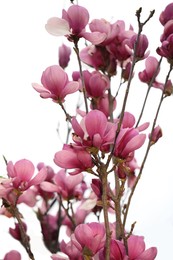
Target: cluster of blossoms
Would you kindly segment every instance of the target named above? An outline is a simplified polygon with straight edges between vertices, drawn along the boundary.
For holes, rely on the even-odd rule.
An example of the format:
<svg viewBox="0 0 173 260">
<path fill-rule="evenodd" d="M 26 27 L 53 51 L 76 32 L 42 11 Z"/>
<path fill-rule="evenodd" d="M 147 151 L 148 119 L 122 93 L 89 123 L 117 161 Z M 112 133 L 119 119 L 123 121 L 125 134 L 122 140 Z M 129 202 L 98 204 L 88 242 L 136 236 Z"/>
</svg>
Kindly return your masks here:
<svg viewBox="0 0 173 260">
<path fill-rule="evenodd" d="M 46 68 L 41 77 L 41 84 L 33 83 L 32 85 L 42 98 L 50 98 L 61 107 L 65 114 L 66 120 L 71 126 L 69 133 L 70 141 L 64 144 L 61 151 L 55 153 L 54 162 L 60 169 L 57 173 L 49 166 L 39 163 L 37 167 L 38 173 L 34 176 L 34 165 L 29 160 L 23 159 L 15 163 L 7 162 L 7 170 L 8 178 L 1 177 L 0 188 L 0 194 L 3 204 L 1 214 L 17 219 L 14 229 L 10 228 L 9 233 L 23 245 L 31 259 L 35 259 L 30 246 L 30 239 L 27 234 L 27 225 L 22 219 L 17 206 L 22 203 L 34 208 L 41 227 L 44 244 L 51 253 L 50 257 L 54 260 L 66 259 L 133 260 L 154 260 L 157 254 L 156 247 L 146 248 L 143 236 L 134 233 L 134 224 L 129 228 L 126 224 L 131 199 L 143 171 L 144 165 L 150 149 L 162 136 L 161 126 L 155 124 L 163 100 L 172 94 L 172 83 L 170 79 L 170 74 L 172 70 L 173 50 L 172 42 L 173 36 L 173 3 L 170 3 L 160 15 L 160 22 L 164 27 L 163 33 L 161 37 L 161 47 L 157 48 L 156 53 L 162 57 L 159 61 L 147 51 L 149 42 L 147 36 L 141 33 L 143 28 L 153 15 L 153 10 L 145 22 L 141 22 L 141 8 L 136 13 L 138 20 L 138 32 L 135 32 L 132 26 L 126 29 L 125 22 L 121 20 L 111 23 L 103 19 L 94 19 L 89 24 L 89 13 L 87 9 L 79 5 L 72 4 L 67 11 L 63 10 L 61 19 L 56 17 L 49 19 L 46 25 L 46 31 L 55 36 L 65 36 L 74 49 L 79 65 L 79 70 L 73 71 L 70 79 L 65 70 L 70 61 L 71 48 L 63 44 L 59 49 L 59 63 Z M 132 80 L 135 75 L 135 66 L 145 59 L 145 69 L 137 74 L 139 82 L 147 84 L 148 90 L 138 118 L 126 109 L 127 101 Z M 142 122 L 142 118 L 150 88 L 155 87 L 160 93 L 160 101 L 153 122 Z M 76 105 L 76 114 L 72 115 L 66 110 L 65 103 L 66 96 L 78 92 L 85 102 Z M 163 56 L 167 60 L 170 66 L 164 82 L 160 82 L 156 79 L 160 72 Z M 117 111 L 119 89 L 124 83 L 126 87 L 121 112 Z M 11 259 L 20 260 L 21 256 L 19 252 L 12 250 L 5 255 L 4 260 Z M 136 150 L 146 147 L 142 164 L 139 165 L 136 156 Z M 112 83 L 117 75 L 120 75 L 119 88 L 112 87 Z M 83 40 L 88 41 L 87 46 L 80 50 L 78 43 Z M 61 239 L 61 231 L 65 226 L 67 240 Z M 116 221 L 110 222 L 110 215 L 115 215 Z M 86 220 L 90 217 L 94 219 L 93 223 Z M 57 205 L 56 215 L 52 209 Z M 83 63 L 88 69 L 82 70 Z M 85 29 L 89 25 L 90 33 Z M 126 190 L 131 191 L 128 196 Z"/>
</svg>

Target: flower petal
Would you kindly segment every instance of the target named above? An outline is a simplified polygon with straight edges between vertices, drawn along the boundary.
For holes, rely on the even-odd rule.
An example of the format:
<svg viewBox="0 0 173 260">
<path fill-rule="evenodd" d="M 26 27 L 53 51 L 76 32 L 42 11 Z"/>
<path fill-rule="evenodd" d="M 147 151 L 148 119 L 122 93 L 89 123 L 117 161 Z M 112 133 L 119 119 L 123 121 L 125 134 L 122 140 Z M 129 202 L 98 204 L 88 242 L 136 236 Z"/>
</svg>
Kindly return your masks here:
<svg viewBox="0 0 173 260">
<path fill-rule="evenodd" d="M 55 36 L 59 36 L 68 35 L 70 34 L 70 28 L 68 22 L 64 19 L 62 19 L 57 17 L 53 17 L 48 20 L 46 25 L 45 26 L 45 30 L 46 28 L 47 32 Z"/>
</svg>

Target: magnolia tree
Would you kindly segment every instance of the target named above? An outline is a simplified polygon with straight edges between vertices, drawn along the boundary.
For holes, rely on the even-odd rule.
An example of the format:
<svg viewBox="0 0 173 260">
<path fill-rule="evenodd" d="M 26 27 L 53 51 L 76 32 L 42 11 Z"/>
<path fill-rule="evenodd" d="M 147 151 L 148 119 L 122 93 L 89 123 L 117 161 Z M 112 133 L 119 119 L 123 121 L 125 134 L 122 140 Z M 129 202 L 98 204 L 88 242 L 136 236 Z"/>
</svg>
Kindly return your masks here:
<svg viewBox="0 0 173 260">
<path fill-rule="evenodd" d="M 1 177 L 0 188 L 0 196 L 2 200 L 1 214 L 15 219 L 15 228 L 9 228 L 9 232 L 13 238 L 18 240 L 25 249 L 30 259 L 36 259 L 29 242 L 33 239 L 27 235 L 27 225 L 20 209 L 21 203 L 33 208 L 33 212 L 40 223 L 44 245 L 50 251 L 50 259 L 56 260 L 65 259 L 74 260 L 78 259 L 121 260 L 154 260 L 157 255 L 157 248 L 145 245 L 143 234 L 135 234 L 135 222 L 127 225 L 128 214 L 132 199 L 143 172 L 150 151 L 162 135 L 161 127 L 157 123 L 158 116 L 163 103 L 172 93 L 172 84 L 170 77 L 173 65 L 173 3 L 169 4 L 161 13 L 158 21 L 164 28 L 154 56 L 149 55 L 148 47 L 149 41 L 143 30 L 146 24 L 150 23 L 154 14 L 153 9 L 144 20 L 141 18 L 142 8 L 136 11 L 136 22 L 139 30 L 135 31 L 132 25 L 127 29 L 124 20 L 118 20 L 111 24 L 103 18 L 92 20 L 89 24 L 89 13 L 87 9 L 71 1 L 67 10 L 62 10 L 62 17 L 54 17 L 49 19 L 45 27 L 48 33 L 57 36 L 66 38 L 69 42 L 68 46 L 64 44 L 59 47 L 59 64 L 51 65 L 44 70 L 41 77 L 41 83 L 33 83 L 32 86 L 43 99 L 51 99 L 64 113 L 66 140 L 61 150 L 56 152 L 53 161 L 60 169 L 56 173 L 53 168 L 43 163 L 38 163 L 36 173 L 34 164 L 29 159 L 22 159 L 16 162 L 8 161 L 4 158 L 7 165 L 7 176 Z M 130 90 L 135 79 L 141 84 L 147 84 L 147 90 L 141 105 L 138 109 L 139 113 L 134 115 L 126 109 L 129 97 L 136 100 L 136 96 L 130 97 Z M 151 88 L 155 89 L 159 96 L 158 104 L 151 120 L 143 121 L 143 115 L 146 108 Z M 10 259 L 17 260 L 21 259 L 21 253 L 15 250 L 11 250 L 4 255 L 4 260 Z M 143 147 L 142 158 L 140 164 L 135 152 Z M 161 70 L 164 75 L 164 82 L 159 82 L 157 78 Z M 145 61 L 143 69 L 135 74 L 141 61 Z M 162 62 L 168 62 L 167 70 L 162 71 Z M 71 95 L 71 103 L 66 105 L 67 95 Z M 73 50 L 76 61 L 69 59 Z M 67 75 L 67 67 L 71 65 L 70 60 L 73 64 Z"/>
</svg>

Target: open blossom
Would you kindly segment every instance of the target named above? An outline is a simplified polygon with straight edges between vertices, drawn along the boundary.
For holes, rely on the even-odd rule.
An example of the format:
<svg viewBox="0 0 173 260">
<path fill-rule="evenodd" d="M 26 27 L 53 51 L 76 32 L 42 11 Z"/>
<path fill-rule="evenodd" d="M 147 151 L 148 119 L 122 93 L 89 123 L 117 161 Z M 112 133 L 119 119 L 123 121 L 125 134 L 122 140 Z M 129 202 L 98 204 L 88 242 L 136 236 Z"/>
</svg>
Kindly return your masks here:
<svg viewBox="0 0 173 260">
<path fill-rule="evenodd" d="M 105 241 L 105 229 L 103 224 L 95 222 L 90 222 L 92 223 L 82 224 L 79 225 L 75 228 L 74 233 L 74 239 L 72 238 L 74 244 L 77 248 L 79 251 L 83 252 L 84 255 L 87 255 L 89 253 L 90 256 L 94 256 L 100 249 L 104 247 Z M 80 235 L 83 234 L 85 235 Z"/>
<path fill-rule="evenodd" d="M 145 63 L 145 70 L 141 71 L 138 75 L 139 75 L 139 79 L 143 82 L 149 85 L 151 81 L 153 81 L 152 84 L 153 87 L 163 89 L 163 84 L 158 82 L 156 79 L 156 78 L 160 71 L 159 64 L 158 60 L 154 57 L 152 56 L 150 56 L 146 58 Z"/>
<path fill-rule="evenodd" d="M 119 134 L 117 138 L 114 152 L 114 156 L 123 159 L 127 159 L 134 151 L 138 149 L 144 144 L 146 137 L 146 135 L 144 134 L 140 134 L 138 129 L 132 128 L 124 128 L 122 129 L 121 129 Z"/>
<path fill-rule="evenodd" d="M 59 66 L 57 65 L 53 65 L 49 67 L 42 73 L 41 81 L 42 85 L 36 84 L 38 83 L 33 83 L 32 85 L 35 90 L 41 94 L 39 95 L 43 98 L 50 98 L 55 102 L 59 103 L 64 102 L 64 98 L 69 94 L 71 94 L 75 92 L 79 89 L 79 82 L 69 81 L 67 73 Z"/>
<path fill-rule="evenodd" d="M 76 118 L 72 118 L 72 126 L 74 130 L 74 134 L 73 139 L 76 143 L 76 144 L 81 145 L 85 147 L 93 147 L 101 149 L 104 149 L 105 147 L 113 142 L 115 135 L 116 128 L 116 124 L 109 122 L 108 121 L 105 115 L 105 114 L 98 110 L 92 110 L 83 118 L 80 124 L 77 122 Z"/>
<path fill-rule="evenodd" d="M 34 177 L 35 168 L 32 162 L 26 159 L 22 159 L 13 164 L 11 160 L 9 163 L 8 161 L 7 168 L 8 175 L 11 180 L 13 188 L 21 191 L 25 191 L 26 190 L 30 187 L 34 185 L 38 185 L 45 179 L 47 175 L 47 171 L 46 168 L 42 168 Z"/>
<path fill-rule="evenodd" d="M 80 196 L 79 185 L 81 186 L 82 184 L 83 177 L 82 173 L 81 173 L 76 176 L 72 176 L 66 173 L 67 172 L 63 169 L 62 168 L 54 177 L 54 183 L 52 183 L 45 181 L 41 183 L 41 188 L 46 191 L 51 192 L 56 192 L 59 194 L 61 194 L 64 199 L 71 199 L 71 198 Z M 81 190 L 81 192 L 85 192 L 83 191 Z"/>
<path fill-rule="evenodd" d="M 58 166 L 63 168 L 66 169 L 74 169 L 74 171 L 73 172 L 69 172 L 69 174 L 73 175 L 78 174 L 83 171 L 86 171 L 93 167 L 93 165 L 90 153 L 81 147 L 81 148 L 70 145 L 64 145 L 62 150 L 56 153 L 54 157 L 54 161 Z"/>
<path fill-rule="evenodd" d="M 82 37 L 83 37 L 87 40 L 88 40 L 94 44 L 98 44 L 104 40 L 106 36 L 106 34 L 105 33 L 95 32 L 91 33 L 85 31 L 85 27 L 86 27 L 89 21 L 89 14 L 87 9 L 81 6 L 77 5 L 73 5 L 69 7 L 67 11 L 63 9 L 62 14 L 62 18 L 54 17 L 50 18 L 47 22 L 46 26 L 45 27 L 47 31 L 51 34 L 55 36 L 67 36 L 67 38 L 71 41 L 73 41 Z"/>
<path fill-rule="evenodd" d="M 106 90 L 108 90 L 110 86 L 110 81 L 108 77 L 102 74 L 98 71 L 88 72 L 90 71 L 86 70 L 82 72 L 84 73 L 83 74 L 85 85 L 87 95 L 90 97 L 98 98 L 103 96 Z M 82 83 L 80 79 L 80 75 L 79 72 L 73 72 L 73 76 L 75 77 L 75 81 L 77 79 L 79 80 L 80 88 L 82 88 Z"/>
</svg>

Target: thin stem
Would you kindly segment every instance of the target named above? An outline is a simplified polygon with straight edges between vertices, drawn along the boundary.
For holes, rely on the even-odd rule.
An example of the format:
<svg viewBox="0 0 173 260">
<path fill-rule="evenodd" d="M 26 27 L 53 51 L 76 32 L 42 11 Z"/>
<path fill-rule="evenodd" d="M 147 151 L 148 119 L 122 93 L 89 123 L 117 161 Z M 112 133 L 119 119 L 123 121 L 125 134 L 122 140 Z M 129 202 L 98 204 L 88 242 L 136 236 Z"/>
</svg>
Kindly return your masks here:
<svg viewBox="0 0 173 260">
<path fill-rule="evenodd" d="M 108 201 L 107 196 L 107 174 L 104 168 L 102 166 L 101 173 L 102 189 L 102 197 L 103 209 L 104 219 L 106 234 L 106 247 L 105 260 L 110 260 L 110 244 L 111 234 L 109 224 L 108 210 L 108 206 L 107 201 Z"/>
<path fill-rule="evenodd" d="M 150 136 L 146 150 L 142 163 L 140 169 L 139 173 L 136 179 L 136 181 L 132 188 L 131 192 L 129 196 L 126 208 L 124 213 L 124 217 L 123 224 L 124 228 L 125 228 L 127 217 L 129 209 L 134 192 L 143 172 L 143 169 L 149 153 L 150 149 L 152 145 L 151 139 L 152 141 L 152 136 L 154 129 L 156 125 L 156 123 L 161 107 L 163 101 L 165 96 L 164 92 L 166 92 L 163 89 L 162 93 L 158 106 L 155 117 L 153 121 L 153 123 L 151 132 Z M 165 82 L 164 89 L 166 88 L 166 84 L 170 75 L 173 66 L 171 65 L 170 64 L 170 68 L 167 76 Z"/>
<path fill-rule="evenodd" d="M 153 83 L 155 80 L 157 73 L 158 75 L 158 70 L 159 70 L 162 59 L 162 57 L 161 57 L 157 67 L 153 76 L 148 86 L 147 92 L 145 97 L 144 102 L 142 107 L 141 112 L 139 116 L 138 120 L 136 124 L 136 126 L 137 128 L 139 124 L 143 114 L 144 110 L 149 94 L 151 88 Z"/>
<path fill-rule="evenodd" d="M 63 103 L 60 102 L 59 104 L 61 107 L 66 116 L 66 121 L 67 119 L 70 123 L 71 121 L 71 117 L 67 112 L 63 104 Z"/>
<path fill-rule="evenodd" d="M 87 98 L 85 84 L 82 70 L 82 66 L 80 58 L 78 45 L 78 41 L 74 41 L 74 50 L 77 56 L 77 58 L 79 66 L 80 77 L 82 82 L 82 89 L 84 100 L 85 105 L 86 113 L 88 113 L 88 109 Z"/>
</svg>

